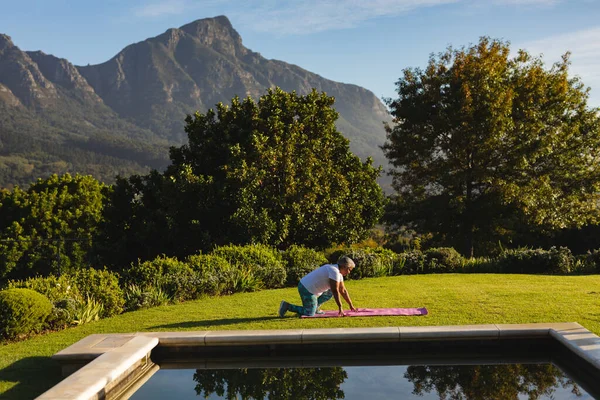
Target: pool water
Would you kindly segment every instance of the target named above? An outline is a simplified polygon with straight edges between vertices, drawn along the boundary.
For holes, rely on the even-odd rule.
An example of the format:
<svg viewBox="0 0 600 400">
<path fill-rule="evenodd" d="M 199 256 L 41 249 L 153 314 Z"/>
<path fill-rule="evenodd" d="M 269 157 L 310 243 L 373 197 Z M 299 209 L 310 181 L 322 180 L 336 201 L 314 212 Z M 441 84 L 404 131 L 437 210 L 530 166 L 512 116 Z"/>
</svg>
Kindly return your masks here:
<svg viewBox="0 0 600 400">
<path fill-rule="evenodd" d="M 341 399 L 438 399 L 442 400 L 545 399 L 561 400 L 594 398 L 551 363 L 537 364 L 457 365 L 382 365 L 306 368 L 257 368 L 223 369 L 160 369 L 132 395 L 130 399 L 249 399 L 264 400 L 302 399 L 306 400 Z"/>
</svg>

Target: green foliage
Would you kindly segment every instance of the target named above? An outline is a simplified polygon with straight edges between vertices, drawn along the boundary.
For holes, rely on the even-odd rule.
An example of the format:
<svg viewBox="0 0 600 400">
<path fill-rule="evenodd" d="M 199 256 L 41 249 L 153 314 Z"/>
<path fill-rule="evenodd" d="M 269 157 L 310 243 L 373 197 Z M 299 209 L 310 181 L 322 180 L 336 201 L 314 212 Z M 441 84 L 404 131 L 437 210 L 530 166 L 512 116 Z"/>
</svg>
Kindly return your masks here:
<svg viewBox="0 0 600 400">
<path fill-rule="evenodd" d="M 526 364 L 508 364 L 506 365 L 477 365 L 445 366 L 429 365 L 409 366 L 406 371 L 405 378 L 414 385 L 413 394 L 417 396 L 435 395 L 442 399 L 467 399 L 471 398 L 486 399 L 537 399 L 541 396 L 549 398 L 555 398 L 555 390 L 560 389 L 571 392 L 574 397 L 581 397 L 581 389 L 559 369 L 551 364 L 530 365 Z"/>
<path fill-rule="evenodd" d="M 159 285 L 143 287 L 135 284 L 130 284 L 124 289 L 125 297 L 125 311 L 131 311 L 146 308 L 154 307 L 169 304 L 172 300 L 164 290 Z"/>
<path fill-rule="evenodd" d="M 316 268 L 328 262 L 324 254 L 315 250 L 303 246 L 293 245 L 281 253 L 286 267 L 286 286 L 296 286 L 301 278 Z"/>
<path fill-rule="evenodd" d="M 230 263 L 225 258 L 211 254 L 198 254 L 189 256 L 185 261 L 193 270 L 197 272 L 200 278 L 199 286 L 202 293 L 209 295 L 217 295 L 233 292 L 233 284 L 232 282 L 234 271 Z"/>
<path fill-rule="evenodd" d="M 425 256 L 420 250 L 411 250 L 403 253 L 399 254 L 399 259 L 402 260 L 398 263 L 403 267 L 398 271 L 394 271 L 394 275 L 405 274 L 414 274 L 423 273 L 426 261 Z"/>
<path fill-rule="evenodd" d="M 164 168 L 168 162 L 168 144 L 149 131 L 124 121 L 102 104 L 94 100 L 95 109 L 82 110 L 81 102 L 72 100 L 60 107 L 50 107 L 33 111 L 27 108 L 11 107 L 0 101 L 0 187 L 13 189 L 15 186 L 26 187 L 39 178 L 45 179 L 54 174 L 61 175 L 70 171 L 77 171 L 83 175 L 90 175 L 104 183 L 112 183 L 116 175 L 127 175 L 145 173 L 151 168 Z M 65 100 L 68 96 L 62 96 L 60 100 Z"/>
<path fill-rule="evenodd" d="M 130 284 L 134 284 L 143 288 L 149 287 L 160 281 L 165 270 L 175 270 L 182 263 L 178 259 L 173 257 L 160 256 L 150 261 L 144 261 L 138 260 L 137 263 L 133 263 L 122 273 L 122 280 L 125 286 Z"/>
<path fill-rule="evenodd" d="M 101 226 L 96 251 L 103 264 L 108 265 L 111 269 L 119 272 L 126 266 L 137 260 L 146 261 L 163 254 L 181 258 L 210 248 L 212 243 L 210 232 L 211 228 L 202 221 L 214 212 L 207 211 L 205 205 L 210 191 L 203 179 L 194 176 L 188 171 L 183 170 L 172 176 L 166 176 L 154 171 L 145 176 L 132 176 L 127 179 L 118 178 L 108 197 L 103 216 L 105 222 Z"/>
<path fill-rule="evenodd" d="M 158 283 L 158 286 L 162 288 L 173 301 L 181 301 L 192 300 L 200 297 L 203 293 L 203 289 L 204 281 L 197 272 L 195 272 L 188 264 L 181 262 L 179 264 L 173 263 L 163 270 L 163 274 Z"/>
<path fill-rule="evenodd" d="M 600 273 L 600 250 L 592 250 L 594 251 L 589 251 L 585 254 L 581 254 L 573 256 L 573 264 L 571 270 L 572 274 L 586 275 L 591 274 L 596 274 Z"/>
<path fill-rule="evenodd" d="M 62 329 L 72 324 L 74 324 L 77 317 L 78 310 L 82 301 L 71 298 L 64 298 L 55 302 L 54 302 L 51 314 L 46 321 L 46 325 L 51 329 L 56 329 L 54 330 Z"/>
<path fill-rule="evenodd" d="M 553 247 L 549 250 L 537 249 L 526 249 L 506 250 L 498 257 L 497 261 L 499 270 L 504 273 L 551 274 L 566 274 L 570 273 L 574 262 L 574 259 L 569 249 L 562 247 L 559 248 Z"/>
<path fill-rule="evenodd" d="M 500 266 L 495 258 L 485 257 L 472 257 L 474 258 L 465 259 L 463 266 L 463 272 L 468 273 L 500 273 Z"/>
<path fill-rule="evenodd" d="M 213 250 L 212 254 L 223 258 L 229 262 L 235 270 L 243 271 L 242 274 L 236 273 L 236 279 L 241 279 L 245 275 L 247 279 L 251 280 L 253 276 L 259 279 L 264 287 L 269 289 L 283 287 L 286 281 L 286 270 L 281 256 L 277 250 L 265 245 L 251 245 L 243 246 L 230 245 L 218 247 Z M 247 272 L 251 270 L 251 275 Z"/>
<path fill-rule="evenodd" d="M 11 278 L 21 279 L 36 275 L 47 276 L 52 274 L 56 275 L 77 269 L 89 264 L 89 252 L 101 218 L 104 196 L 104 185 L 91 177 L 65 174 L 61 177 L 54 175 L 45 180 L 40 179 L 25 191 L 17 187 L 12 191 L 0 190 L 0 281 Z"/>
<path fill-rule="evenodd" d="M 195 299 L 201 296 L 206 285 L 201 275 L 185 262 L 180 261 L 174 257 L 159 256 L 153 260 L 144 262 L 138 261 L 123 272 L 123 282 L 125 286 L 134 285 L 140 288 L 144 292 L 155 293 L 156 291 L 165 293 L 168 298 L 172 301 L 182 301 Z M 157 295 L 156 298 L 160 299 L 163 295 Z"/>
<path fill-rule="evenodd" d="M 329 253 L 328 257 L 329 263 L 336 263 L 340 257 L 345 255 L 350 257 L 355 263 L 355 267 L 352 272 L 348 275 L 347 279 L 359 279 L 371 277 L 378 277 L 393 275 L 395 263 L 397 262 L 397 257 L 393 251 L 380 248 L 352 248 L 341 248 Z"/>
<path fill-rule="evenodd" d="M 384 147 L 384 152 L 393 165 L 395 197 L 385 219 L 396 229 L 413 228 L 419 233 L 433 233 L 433 244 L 458 247 L 465 256 L 470 257 L 502 239 L 506 242 L 522 231 L 547 231 L 596 222 L 599 216 L 596 204 L 597 194 L 600 190 L 600 164 L 596 161 L 600 148 L 600 115 L 597 109 L 587 107 L 588 92 L 579 80 L 569 76 L 568 54 L 550 69 L 545 69 L 542 60 L 520 51 L 512 58 L 508 43 L 482 37 L 478 44 L 456 50 L 451 48 L 437 56 L 432 56 L 425 69 L 406 69 L 397 83 L 398 98 L 387 100 L 396 124 L 388 129 L 388 141 Z"/>
<path fill-rule="evenodd" d="M 305 400 L 330 399 L 341 399 L 346 397 L 340 387 L 348 376 L 345 370 L 340 367 L 328 367 L 326 368 L 273 368 L 269 369 L 255 368 L 212 370 L 200 369 L 195 372 L 193 378 L 196 383 L 195 391 L 198 396 L 209 398 L 214 394 L 222 398 L 233 399 L 242 398 L 282 400 L 292 398 Z"/>
<path fill-rule="evenodd" d="M 210 109 L 206 114 L 197 113 L 186 119 L 189 144 L 171 150 L 172 164 L 165 173 L 174 179 L 184 172 L 187 177 L 189 170 L 206 188 L 200 193 L 204 202 L 194 201 L 204 207 L 203 213 L 192 216 L 212 232 L 213 240 L 218 243 L 264 243 L 285 248 L 293 244 L 301 244 L 313 247 L 327 245 L 333 242 L 353 242 L 365 237 L 381 215 L 384 199 L 376 180 L 380 171 L 372 167 L 371 161 L 362 162 L 349 151 L 348 142 L 336 129 L 334 124 L 338 115 L 332 107 L 334 98 L 313 91 L 305 96 L 285 92 L 280 89 L 271 89 L 255 103 L 251 98 L 240 101 L 236 96 L 229 106 L 218 103 L 216 112 Z M 198 191 L 191 187 L 184 194 L 198 196 Z M 198 185 L 189 178 L 190 185 Z"/>
<path fill-rule="evenodd" d="M 75 319 L 77 309 L 84 300 L 74 279 L 68 275 L 63 275 L 58 277 L 52 275 L 47 277 L 34 277 L 23 280 L 9 282 L 7 288 L 25 288 L 33 290 L 43 295 L 51 301 L 53 305 L 52 310 L 46 321 L 46 326 L 51 329 L 61 329 L 73 323 Z"/>
<path fill-rule="evenodd" d="M 0 290 L 0 337 L 11 339 L 23 335 L 38 331 L 43 327 L 46 320 L 52 311 L 52 303 L 45 296 L 30 289 L 19 288 Z"/>
<path fill-rule="evenodd" d="M 424 251 L 425 260 L 423 273 L 457 272 L 461 270 L 465 261 L 461 255 L 453 248 L 432 248 Z"/>
<path fill-rule="evenodd" d="M 82 325 L 99 320 L 102 314 L 107 314 L 104 311 L 104 307 L 102 302 L 98 301 L 91 297 L 86 297 L 85 301 L 76 302 L 72 322 L 76 325 Z"/>
<path fill-rule="evenodd" d="M 101 308 L 99 316 L 104 318 L 120 314 L 123 310 L 123 306 L 125 301 L 123 292 L 119 285 L 119 279 L 118 275 L 107 270 L 99 270 L 91 268 L 76 270 L 71 276 L 73 282 L 79 290 L 81 297 L 86 301 L 81 301 L 87 308 L 96 309 L 95 303 L 100 304 Z"/>
<path fill-rule="evenodd" d="M 64 275 L 59 277 L 51 275 L 47 277 L 33 277 L 25 280 L 11 281 L 8 284 L 7 288 L 25 288 L 33 290 L 47 297 L 51 302 L 55 303 L 61 300 L 70 298 L 77 299 L 81 297 L 80 291 L 70 276 Z"/>
</svg>

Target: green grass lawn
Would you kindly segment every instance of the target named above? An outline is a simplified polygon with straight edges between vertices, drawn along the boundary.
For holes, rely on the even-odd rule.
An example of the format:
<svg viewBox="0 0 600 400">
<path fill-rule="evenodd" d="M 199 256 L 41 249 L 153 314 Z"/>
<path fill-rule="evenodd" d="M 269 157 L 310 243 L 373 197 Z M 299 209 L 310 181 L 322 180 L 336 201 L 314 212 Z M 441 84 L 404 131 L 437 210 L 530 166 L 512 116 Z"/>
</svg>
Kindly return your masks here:
<svg viewBox="0 0 600 400">
<path fill-rule="evenodd" d="M 61 380 L 58 364 L 49 359 L 51 355 L 90 334 L 147 331 L 279 329 L 402 326 L 430 326 L 498 323 L 577 322 L 596 334 L 600 334 L 600 276 L 556 276 L 477 274 L 439 274 L 378 278 L 346 282 L 356 308 L 406 307 L 427 307 L 430 315 L 415 317 L 365 317 L 314 319 L 299 319 L 290 314 L 282 319 L 275 315 L 281 299 L 298 303 L 299 297 L 295 288 L 290 288 L 204 299 L 171 306 L 166 306 L 128 313 L 86 325 L 35 337 L 25 341 L 0 345 L 0 399 L 23 399 L 35 397 Z M 332 299 L 322 308 L 335 309 L 335 303 Z"/>
</svg>

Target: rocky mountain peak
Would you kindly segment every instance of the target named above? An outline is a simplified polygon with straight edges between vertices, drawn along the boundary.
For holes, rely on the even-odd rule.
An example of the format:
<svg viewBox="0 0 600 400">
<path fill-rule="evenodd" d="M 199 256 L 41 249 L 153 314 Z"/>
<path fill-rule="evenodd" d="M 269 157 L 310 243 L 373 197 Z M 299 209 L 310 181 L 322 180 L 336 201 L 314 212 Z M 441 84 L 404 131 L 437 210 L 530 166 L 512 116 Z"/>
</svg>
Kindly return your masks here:
<svg viewBox="0 0 600 400">
<path fill-rule="evenodd" d="M 225 16 L 217 16 L 219 17 L 201 19 L 185 25 L 178 29 L 194 37 L 204 45 L 212 48 L 220 53 L 237 57 L 242 57 L 247 54 L 248 50 L 243 46 L 241 37 L 238 32 L 234 29 L 229 19 Z"/>
<path fill-rule="evenodd" d="M 101 101 L 87 81 L 82 77 L 76 67 L 67 60 L 50 55 L 40 51 L 34 51 L 32 52 L 26 52 L 34 63 L 36 63 L 39 69 L 46 79 L 65 88 L 79 91 L 85 96 L 95 101 Z"/>
<path fill-rule="evenodd" d="M 0 32 L 0 53 L 9 48 L 15 47 L 11 39 L 11 37 L 5 34 L 1 34 Z"/>
</svg>

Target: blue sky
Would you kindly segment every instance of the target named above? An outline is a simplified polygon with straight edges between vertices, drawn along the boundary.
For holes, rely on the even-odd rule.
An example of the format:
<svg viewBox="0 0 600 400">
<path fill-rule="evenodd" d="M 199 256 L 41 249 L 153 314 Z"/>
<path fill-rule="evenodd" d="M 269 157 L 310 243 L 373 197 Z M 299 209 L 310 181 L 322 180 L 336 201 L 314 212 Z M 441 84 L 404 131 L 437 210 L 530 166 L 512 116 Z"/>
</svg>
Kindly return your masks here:
<svg viewBox="0 0 600 400">
<path fill-rule="evenodd" d="M 277 59 L 298 65 L 331 80 L 360 85 L 372 91 L 379 97 L 395 97 L 395 84 L 403 68 L 424 66 L 430 54 L 442 51 L 449 45 L 457 47 L 477 42 L 484 35 L 511 41 L 511 49 L 523 48 L 536 55 L 543 54 L 548 67 L 567 51 L 572 51 L 572 73 L 578 75 L 591 90 L 590 105 L 600 107 L 600 0 L 203 0 L 0 0 L 0 33 L 8 34 L 22 50 L 40 50 L 68 60 L 77 65 L 97 64 L 108 60 L 129 44 L 159 35 L 166 30 L 203 18 L 225 14 L 242 37 L 245 46 L 271 59 Z"/>
</svg>

